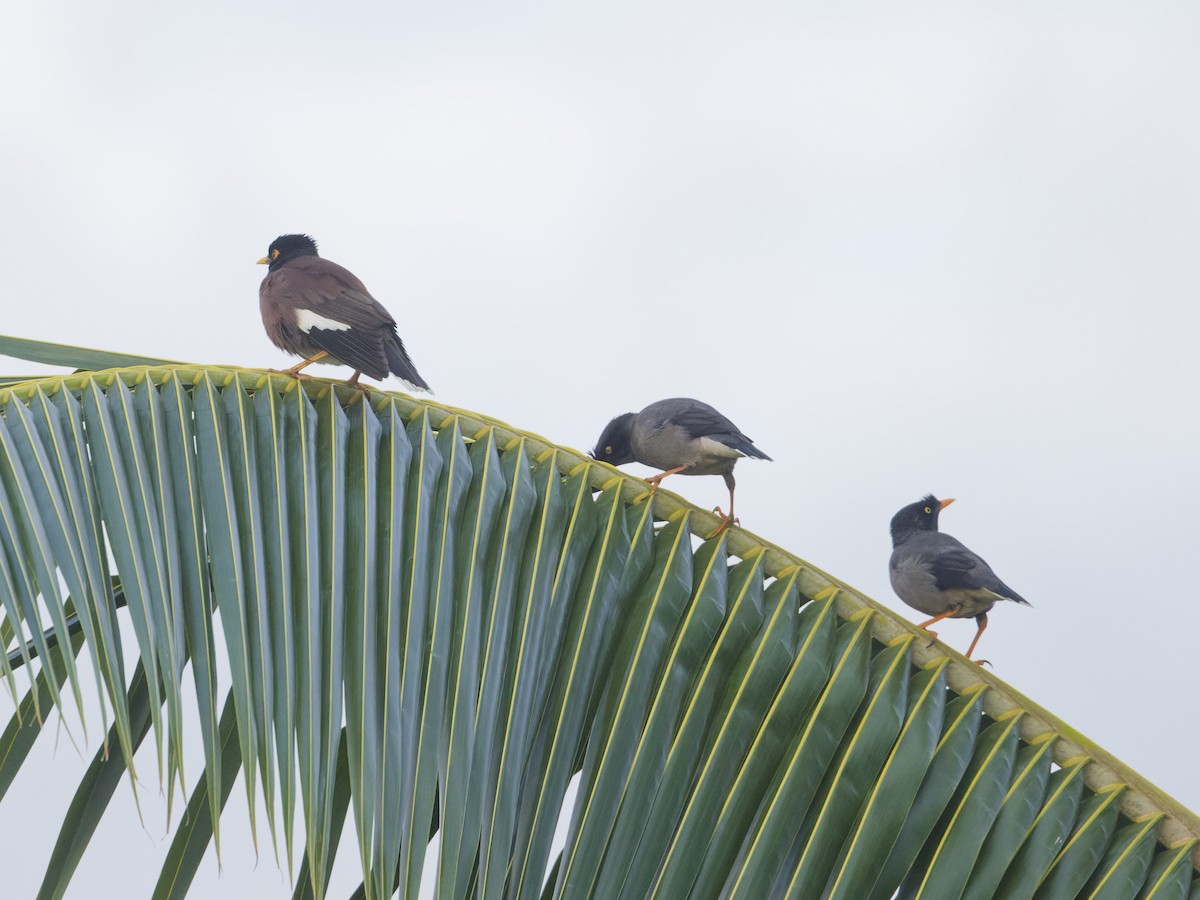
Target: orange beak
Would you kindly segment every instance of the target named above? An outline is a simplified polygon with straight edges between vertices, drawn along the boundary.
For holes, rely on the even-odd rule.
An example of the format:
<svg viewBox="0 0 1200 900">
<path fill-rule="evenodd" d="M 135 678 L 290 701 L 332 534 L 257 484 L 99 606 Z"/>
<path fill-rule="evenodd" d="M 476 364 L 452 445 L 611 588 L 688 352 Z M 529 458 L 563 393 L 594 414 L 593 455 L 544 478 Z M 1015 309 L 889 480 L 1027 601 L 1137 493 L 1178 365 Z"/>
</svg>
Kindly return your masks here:
<svg viewBox="0 0 1200 900">
<path fill-rule="evenodd" d="M 955 502 L 955 498 L 951 498 L 940 501 L 940 509 L 943 509 L 954 502 Z"/>
</svg>

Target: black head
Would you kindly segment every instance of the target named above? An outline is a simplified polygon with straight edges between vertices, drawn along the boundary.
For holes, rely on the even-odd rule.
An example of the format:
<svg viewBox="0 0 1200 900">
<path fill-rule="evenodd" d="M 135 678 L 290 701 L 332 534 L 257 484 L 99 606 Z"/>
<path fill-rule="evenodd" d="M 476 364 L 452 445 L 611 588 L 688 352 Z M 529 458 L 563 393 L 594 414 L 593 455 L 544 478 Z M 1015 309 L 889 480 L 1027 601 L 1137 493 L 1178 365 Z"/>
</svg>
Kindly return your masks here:
<svg viewBox="0 0 1200 900">
<path fill-rule="evenodd" d="M 307 235 L 301 234 L 286 234 L 278 237 L 270 244 L 267 256 L 259 260 L 257 264 L 267 264 L 272 272 L 292 259 L 303 256 L 318 256 L 317 246 L 315 241 Z"/>
<path fill-rule="evenodd" d="M 904 507 L 895 514 L 891 520 L 890 529 L 894 546 L 917 532 L 923 531 L 938 532 L 938 518 L 940 511 L 953 502 L 953 498 L 942 501 L 931 494 L 921 500 Z"/>
<path fill-rule="evenodd" d="M 592 458 L 617 466 L 634 461 L 631 443 L 631 430 L 635 413 L 626 413 L 612 419 L 604 429 L 592 454 Z"/>
</svg>

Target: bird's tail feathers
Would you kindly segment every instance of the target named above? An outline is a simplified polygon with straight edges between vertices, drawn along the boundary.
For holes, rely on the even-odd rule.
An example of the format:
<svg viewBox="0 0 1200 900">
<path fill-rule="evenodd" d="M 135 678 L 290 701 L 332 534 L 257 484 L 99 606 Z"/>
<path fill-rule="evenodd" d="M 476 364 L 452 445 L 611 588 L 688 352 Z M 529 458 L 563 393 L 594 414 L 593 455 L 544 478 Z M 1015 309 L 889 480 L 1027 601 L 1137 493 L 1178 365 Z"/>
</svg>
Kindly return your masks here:
<svg viewBox="0 0 1200 900">
<path fill-rule="evenodd" d="M 1007 588 L 1001 592 L 997 592 L 997 596 L 1005 600 L 1013 602 L 1018 604 L 1032 607 L 1032 604 L 1030 603 L 1014 591 Z"/>
<path fill-rule="evenodd" d="M 398 340 L 385 342 L 385 351 L 387 356 L 390 372 L 395 375 L 411 390 L 433 393 L 429 386 L 419 374 L 407 354 L 401 342 Z"/>
<path fill-rule="evenodd" d="M 747 457 L 773 462 L 772 458 L 755 446 L 751 440 L 743 435 L 726 433 L 711 436 L 716 440 L 738 451 Z"/>
</svg>

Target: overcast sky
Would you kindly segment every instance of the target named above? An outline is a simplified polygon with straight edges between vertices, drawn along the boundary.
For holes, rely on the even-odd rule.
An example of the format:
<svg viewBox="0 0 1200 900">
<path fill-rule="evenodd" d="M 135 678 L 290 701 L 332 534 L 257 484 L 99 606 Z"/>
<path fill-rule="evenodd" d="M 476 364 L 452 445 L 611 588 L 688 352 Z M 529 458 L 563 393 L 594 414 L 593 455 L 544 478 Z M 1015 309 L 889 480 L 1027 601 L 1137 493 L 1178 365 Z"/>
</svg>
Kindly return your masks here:
<svg viewBox="0 0 1200 900">
<path fill-rule="evenodd" d="M 667 396 L 694 396 L 716 405 L 776 460 L 737 468 L 742 523 L 917 621 L 887 583 L 890 515 L 927 492 L 959 498 L 940 524 L 982 555 L 1034 608 L 996 608 L 980 648 L 998 674 L 1194 809 L 1200 808 L 1196 713 L 1200 485 L 1196 289 L 1200 220 L 1200 6 L 1174 3 L 710 4 L 497 5 L 489 10 L 395 4 L 161 3 L 27 4 L 7 9 L 0 39 L 0 233 L 5 333 L 199 362 L 278 367 L 288 363 L 260 327 L 257 260 L 280 232 L 307 231 L 394 313 L 413 359 L 441 401 L 490 414 L 575 448 L 590 448 L 609 417 Z M 0 846 L 29 848 L 3 868 L 13 896 L 32 896 L 84 764 L 64 737 L 54 753 L 49 735 L 5 802 Z M 149 765 L 143 834 L 126 789 L 80 867 L 73 896 L 147 896 L 168 845 Z M 285 896 L 269 853 L 257 864 L 244 846 L 244 794 L 235 793 L 225 819 L 224 876 L 207 860 L 195 896 Z M 709 508 L 725 500 L 720 478 L 673 478 L 664 485 Z M 975 628 L 970 619 L 941 628 L 942 639 L 964 650 Z M 346 850 L 335 897 L 357 883 Z M 132 866 L 121 847 L 132 841 L 144 858 Z M 0 359 L 4 375 L 37 368 Z"/>
</svg>

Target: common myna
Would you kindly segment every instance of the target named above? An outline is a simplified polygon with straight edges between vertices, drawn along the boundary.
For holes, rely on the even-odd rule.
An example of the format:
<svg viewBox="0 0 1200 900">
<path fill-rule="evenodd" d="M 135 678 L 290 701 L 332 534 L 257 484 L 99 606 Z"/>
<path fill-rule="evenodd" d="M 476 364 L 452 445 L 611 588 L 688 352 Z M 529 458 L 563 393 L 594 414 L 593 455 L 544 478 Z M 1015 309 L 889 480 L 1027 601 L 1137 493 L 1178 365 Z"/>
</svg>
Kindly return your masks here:
<svg viewBox="0 0 1200 900">
<path fill-rule="evenodd" d="M 1025 605 L 1030 604 L 998 578 L 987 563 L 952 536 L 938 532 L 939 512 L 954 501 L 950 499 L 940 501 L 931 494 L 921 500 L 899 510 L 892 519 L 890 526 L 893 548 L 889 566 L 891 583 L 897 595 L 908 605 L 933 617 L 918 625 L 936 639 L 937 634 L 928 627 L 945 618 L 974 617 L 979 627 L 965 655 L 970 658 L 987 624 L 987 615 L 996 601 L 1006 600 Z"/>
<path fill-rule="evenodd" d="M 709 537 L 716 536 L 737 521 L 734 514 L 734 497 L 735 481 L 732 473 L 736 461 L 745 456 L 770 461 L 770 457 L 764 453 L 728 419 L 711 406 L 695 399 L 673 398 L 654 402 L 638 413 L 627 413 L 616 417 L 605 427 L 592 454 L 593 458 L 617 466 L 634 461 L 666 471 L 647 479 L 655 490 L 664 477 L 677 473 L 687 475 L 722 475 L 730 494 L 728 515 L 716 509 L 723 522 Z"/>
<path fill-rule="evenodd" d="M 361 280 L 342 266 L 319 257 L 315 240 L 304 234 L 279 235 L 270 245 L 267 256 L 257 261 L 270 267 L 260 287 L 260 306 L 264 327 L 274 345 L 305 360 L 285 372 L 294 376 L 313 362 L 341 363 L 355 370 L 347 383 L 356 385 L 362 372 L 379 381 L 394 373 L 412 390 L 429 391 L 429 386 L 416 371 L 397 332 L 395 319 L 368 291 Z"/>
</svg>

